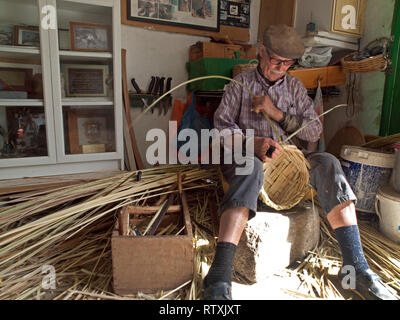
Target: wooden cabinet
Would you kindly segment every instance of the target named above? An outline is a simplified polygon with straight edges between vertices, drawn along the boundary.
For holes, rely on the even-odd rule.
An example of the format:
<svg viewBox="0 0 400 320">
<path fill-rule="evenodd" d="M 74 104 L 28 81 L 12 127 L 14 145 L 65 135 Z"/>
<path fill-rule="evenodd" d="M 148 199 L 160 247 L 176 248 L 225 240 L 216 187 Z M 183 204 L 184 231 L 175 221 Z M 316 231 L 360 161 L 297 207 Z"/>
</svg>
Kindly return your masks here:
<svg viewBox="0 0 400 320">
<path fill-rule="evenodd" d="M 319 79 L 321 83 L 321 87 L 333 86 L 344 85 L 346 82 L 346 75 L 343 71 L 341 66 L 326 66 L 328 67 L 314 68 L 308 68 L 291 70 L 287 73 L 300 79 L 307 89 L 317 88 Z"/>
<path fill-rule="evenodd" d="M 0 0 L 0 27 L 9 32 L 9 36 L 0 38 L 0 148 L 0 179 L 4 179 L 113 170 L 121 170 L 123 163 L 122 112 L 121 74 L 120 15 L 120 0 Z M 73 24 L 74 26 L 74 41 L 70 38 Z"/>
</svg>

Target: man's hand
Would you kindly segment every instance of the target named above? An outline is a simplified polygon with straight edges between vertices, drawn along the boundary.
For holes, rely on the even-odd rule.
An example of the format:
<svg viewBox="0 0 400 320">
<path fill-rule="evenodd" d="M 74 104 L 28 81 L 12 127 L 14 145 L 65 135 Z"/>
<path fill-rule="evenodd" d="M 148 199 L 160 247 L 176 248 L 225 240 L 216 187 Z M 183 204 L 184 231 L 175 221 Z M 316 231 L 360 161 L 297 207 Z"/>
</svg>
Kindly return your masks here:
<svg viewBox="0 0 400 320">
<path fill-rule="evenodd" d="M 259 137 L 254 137 L 254 152 L 257 157 L 264 162 L 268 162 L 277 157 L 283 149 L 279 143 L 269 138 Z M 271 146 L 275 147 L 276 148 L 274 152 L 272 154 L 271 158 L 267 157 L 266 154 L 268 150 Z"/>
<path fill-rule="evenodd" d="M 253 97 L 252 102 L 254 107 L 253 110 L 254 111 L 258 113 L 262 111 L 263 110 L 266 112 L 269 117 L 278 122 L 282 120 L 283 116 L 283 112 L 277 108 L 276 108 L 268 95 L 265 96 L 257 95 Z"/>
</svg>

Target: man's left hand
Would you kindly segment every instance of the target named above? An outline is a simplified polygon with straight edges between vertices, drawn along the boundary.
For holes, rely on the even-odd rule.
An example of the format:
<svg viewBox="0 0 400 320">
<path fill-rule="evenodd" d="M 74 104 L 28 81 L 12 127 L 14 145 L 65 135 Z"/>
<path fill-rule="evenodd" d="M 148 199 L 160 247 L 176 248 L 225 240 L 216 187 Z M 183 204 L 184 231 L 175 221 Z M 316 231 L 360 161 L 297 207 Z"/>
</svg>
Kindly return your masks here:
<svg viewBox="0 0 400 320">
<path fill-rule="evenodd" d="M 265 96 L 257 95 L 253 97 L 252 102 L 254 107 L 253 110 L 254 111 L 258 113 L 262 111 L 263 110 L 266 112 L 269 117 L 278 122 L 282 120 L 283 116 L 283 112 L 277 108 L 275 106 L 268 95 Z"/>
</svg>

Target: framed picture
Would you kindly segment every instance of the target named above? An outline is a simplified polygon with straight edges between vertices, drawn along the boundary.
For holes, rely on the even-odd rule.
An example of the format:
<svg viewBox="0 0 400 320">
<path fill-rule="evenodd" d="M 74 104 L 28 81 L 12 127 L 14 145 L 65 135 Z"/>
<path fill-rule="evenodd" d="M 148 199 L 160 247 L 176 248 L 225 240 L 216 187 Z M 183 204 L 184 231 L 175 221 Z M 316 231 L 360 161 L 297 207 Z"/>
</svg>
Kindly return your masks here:
<svg viewBox="0 0 400 320">
<path fill-rule="evenodd" d="M 33 69 L 23 68 L 0 67 L 0 80 L 2 84 L 3 88 L 2 90 L 9 91 L 23 91 L 30 92 L 32 89 L 32 85 Z"/>
<path fill-rule="evenodd" d="M 85 65 L 65 64 L 61 66 L 62 72 L 65 78 L 64 80 L 65 86 L 65 97 L 108 97 L 107 83 L 106 83 L 108 76 L 109 70 L 107 65 Z"/>
<path fill-rule="evenodd" d="M 19 26 L 15 26 L 15 45 L 30 46 L 39 47 L 40 45 L 40 35 L 38 27 Z"/>
<path fill-rule="evenodd" d="M 237 1 L 225 0 L 220 0 L 220 24 L 229 26 L 245 28 L 250 28 L 250 0 L 241 0 Z"/>
<path fill-rule="evenodd" d="M 127 0 L 127 19 L 148 22 L 178 26 L 199 29 L 214 31 L 219 31 L 219 0 L 149 0 Z"/>
<path fill-rule="evenodd" d="M 74 154 L 87 153 L 112 152 L 115 151 L 115 141 L 114 118 L 113 109 L 101 109 L 100 107 L 95 109 L 85 109 L 65 108 L 67 119 L 66 119 L 68 126 L 67 125 L 68 134 L 64 135 L 68 138 L 67 148 L 66 153 Z"/>
<path fill-rule="evenodd" d="M 87 23 L 77 22 L 70 21 L 70 46 L 71 50 L 84 51 L 102 52 L 111 51 L 111 41 L 110 30 L 109 26 L 100 24 L 91 24 Z"/>
<path fill-rule="evenodd" d="M 6 25 L 0 25 L 0 45 L 13 45 L 14 43 L 14 26 Z"/>
</svg>

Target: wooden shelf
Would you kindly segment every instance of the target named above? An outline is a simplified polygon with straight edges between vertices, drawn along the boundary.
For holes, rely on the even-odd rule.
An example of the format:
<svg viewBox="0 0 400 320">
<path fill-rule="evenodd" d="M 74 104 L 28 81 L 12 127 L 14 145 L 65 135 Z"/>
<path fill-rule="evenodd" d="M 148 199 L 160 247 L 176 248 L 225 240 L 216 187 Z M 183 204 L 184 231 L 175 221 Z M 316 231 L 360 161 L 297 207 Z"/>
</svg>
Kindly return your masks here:
<svg viewBox="0 0 400 320">
<path fill-rule="evenodd" d="M 318 68 L 307 68 L 301 69 L 289 70 L 289 74 L 296 77 L 301 80 L 307 89 L 312 89 L 318 87 L 318 78 L 321 82 L 321 87 L 344 85 L 346 82 L 346 75 L 343 71 L 341 66 L 336 65 L 334 66 L 330 66 Z"/>
</svg>

